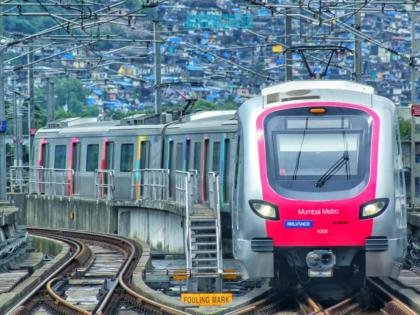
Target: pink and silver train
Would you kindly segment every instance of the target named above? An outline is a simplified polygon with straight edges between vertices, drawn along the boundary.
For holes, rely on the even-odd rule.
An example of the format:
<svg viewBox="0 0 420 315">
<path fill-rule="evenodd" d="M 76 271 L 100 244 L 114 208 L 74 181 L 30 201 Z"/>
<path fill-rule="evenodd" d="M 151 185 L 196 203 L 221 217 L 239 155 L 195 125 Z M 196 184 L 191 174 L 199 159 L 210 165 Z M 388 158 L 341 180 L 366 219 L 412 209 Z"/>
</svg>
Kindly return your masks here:
<svg viewBox="0 0 420 315">
<path fill-rule="evenodd" d="M 234 184 L 234 203 L 232 209 L 233 254 L 243 265 L 251 278 L 265 277 L 272 278 L 274 286 L 280 287 L 296 279 L 307 284 L 314 278 L 326 278 L 343 279 L 355 286 L 361 286 L 366 276 L 389 276 L 396 272 L 405 255 L 406 243 L 406 218 L 405 189 L 397 114 L 395 106 L 390 100 L 374 94 L 373 88 L 352 82 L 340 81 L 296 81 L 277 85 L 262 90 L 262 95 L 245 102 L 238 110 L 238 134 L 239 140 L 237 169 Z"/>
<path fill-rule="evenodd" d="M 366 276 L 388 276 L 396 272 L 405 254 L 406 242 L 406 217 L 405 192 L 396 107 L 392 102 L 375 94 L 371 87 L 344 81 L 298 81 L 289 82 L 264 89 L 261 96 L 251 99 L 242 105 L 238 111 L 202 112 L 162 122 L 162 117 L 142 115 L 119 121 L 99 122 L 95 119 L 70 120 L 53 124 L 39 131 L 36 136 L 32 165 L 40 168 L 71 169 L 71 174 L 63 179 L 62 194 L 74 198 L 101 198 L 102 194 L 95 193 L 95 172 L 111 170 L 113 179 L 112 200 L 141 200 L 138 174 L 138 169 L 167 169 L 171 175 L 169 183 L 172 197 L 175 171 L 194 171 L 198 176 L 197 191 L 199 203 L 208 204 L 207 176 L 210 171 L 220 173 L 223 233 L 226 244 L 232 243 L 234 257 L 240 261 L 245 279 L 271 278 L 273 286 L 280 289 L 297 280 L 303 283 L 334 279 L 352 279 L 354 287 L 360 287 Z M 32 187 L 34 193 L 49 194 L 41 183 Z M 184 235 L 180 226 L 179 239 Z M 133 231 L 128 236 L 138 235 Z"/>
</svg>

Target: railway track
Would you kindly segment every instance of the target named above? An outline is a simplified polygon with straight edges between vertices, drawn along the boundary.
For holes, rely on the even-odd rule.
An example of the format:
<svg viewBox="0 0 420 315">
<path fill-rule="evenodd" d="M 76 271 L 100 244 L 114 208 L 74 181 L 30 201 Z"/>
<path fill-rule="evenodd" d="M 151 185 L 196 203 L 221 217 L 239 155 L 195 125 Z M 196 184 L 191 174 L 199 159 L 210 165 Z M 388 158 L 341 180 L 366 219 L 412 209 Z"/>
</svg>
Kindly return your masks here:
<svg viewBox="0 0 420 315">
<path fill-rule="evenodd" d="M 142 254 L 142 247 L 136 242 L 121 236 L 93 233 L 32 228 L 27 230 L 32 234 L 56 239 L 69 244 L 72 254 L 62 266 L 43 281 L 18 303 L 9 313 L 14 315 L 25 314 L 31 314 L 36 306 L 40 304 L 45 304 L 47 309 L 54 313 L 67 314 L 81 314 L 85 315 L 98 314 L 116 314 L 120 305 L 128 306 L 134 313 L 145 314 L 165 314 L 186 315 L 190 313 L 151 300 L 135 290 L 131 284 L 132 275 Z M 376 308 L 365 313 L 366 308 L 362 305 L 361 300 L 358 296 L 354 296 L 334 305 L 325 308 L 301 288 L 294 292 L 293 297 L 283 297 L 273 294 L 239 309 L 227 313 L 227 315 L 260 314 L 284 314 L 324 315 L 367 314 L 413 315 L 417 313 L 385 289 L 380 282 L 374 279 L 368 279 L 367 286 L 375 302 Z M 59 283 L 74 276 L 77 271 L 84 270 L 91 270 L 95 256 L 101 249 L 110 248 L 120 253 L 121 261 L 109 286 L 94 308 L 89 310 L 66 300 L 58 291 Z M 120 256 L 115 255 L 110 258 L 115 261 Z"/>
<path fill-rule="evenodd" d="M 27 229 L 32 234 L 56 239 L 67 243 L 71 246 L 72 255 L 57 271 L 52 274 L 35 288 L 16 305 L 9 313 L 16 315 L 25 314 L 30 314 L 37 305 L 44 303 L 47 309 L 63 314 L 81 314 L 85 315 L 96 314 L 113 314 L 116 308 L 121 301 L 125 304 L 129 304 L 136 312 L 143 314 L 148 313 L 186 315 L 187 313 L 182 311 L 159 303 L 149 299 L 133 289 L 131 285 L 131 277 L 140 257 L 142 253 L 142 248 L 138 243 L 126 238 L 118 236 L 104 234 L 32 228 Z M 117 249 L 123 253 L 123 261 L 115 276 L 115 280 L 92 311 L 87 310 L 66 300 L 56 290 L 57 283 L 74 275 L 77 269 L 83 268 L 87 269 L 93 258 L 92 252 L 87 244 L 99 244 Z"/>
<path fill-rule="evenodd" d="M 293 314 L 302 315 L 346 315 L 367 314 L 371 315 L 375 314 L 382 315 L 417 315 L 418 313 L 392 294 L 385 288 L 381 284 L 378 280 L 369 278 L 367 282 L 368 289 L 371 295 L 370 298 L 375 307 L 365 305 L 357 294 L 329 307 L 324 307 L 300 288 L 293 293 L 294 301 L 281 298 L 273 294 L 265 298 L 248 305 L 237 310 L 231 311 L 226 315 L 261 315 L 265 314 L 270 315 L 289 315 Z M 290 304 L 294 302 L 294 307 Z"/>
</svg>

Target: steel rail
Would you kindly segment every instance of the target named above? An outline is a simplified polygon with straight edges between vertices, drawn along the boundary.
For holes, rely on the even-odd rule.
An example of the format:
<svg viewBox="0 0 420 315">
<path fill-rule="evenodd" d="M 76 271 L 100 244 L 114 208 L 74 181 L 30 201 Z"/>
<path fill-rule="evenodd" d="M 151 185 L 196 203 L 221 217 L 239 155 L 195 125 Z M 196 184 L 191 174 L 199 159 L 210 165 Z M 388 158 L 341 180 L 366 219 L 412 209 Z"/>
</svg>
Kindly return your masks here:
<svg viewBox="0 0 420 315">
<path fill-rule="evenodd" d="M 12 314 L 16 311 L 26 303 L 50 281 L 50 280 L 54 278 L 72 263 L 76 258 L 80 256 L 82 249 L 81 245 L 74 241 L 67 240 L 62 242 L 64 242 L 71 245 L 76 249 L 70 257 L 62 265 L 43 280 L 22 299 L 7 312 L 7 314 Z"/>
<path fill-rule="evenodd" d="M 50 280 L 47 284 L 47 290 L 49 295 L 53 298 L 56 303 L 62 305 L 67 308 L 80 314 L 85 315 L 91 315 L 91 313 L 82 308 L 78 307 L 72 303 L 68 302 L 56 293 L 52 287 L 54 283 L 59 281 L 61 279 L 57 277 Z"/>
<path fill-rule="evenodd" d="M 126 293 L 136 299 L 136 301 L 145 303 L 155 307 L 162 311 L 166 312 L 170 314 L 179 315 L 189 315 L 190 313 L 156 302 L 133 290 L 127 282 L 125 278 L 131 279 L 132 274 L 132 270 L 128 270 L 135 266 L 132 265 L 137 263 L 137 258 L 140 258 L 141 253 L 139 253 L 140 249 L 134 245 L 134 242 L 125 238 L 111 236 L 110 238 L 116 239 L 121 242 L 122 240 L 128 246 L 130 250 L 130 254 L 122 268 L 118 276 L 118 282 L 114 286 L 115 290 L 118 284 L 123 288 Z M 111 299 L 112 294 L 109 291 L 107 295 L 104 299 L 101 306 L 97 310 L 97 314 L 105 314 L 105 309 L 107 305 Z"/>
<path fill-rule="evenodd" d="M 276 296 L 275 294 L 271 294 L 271 295 L 245 306 L 227 313 L 224 315 L 241 315 L 250 313 L 255 311 L 273 301 Z"/>
<path fill-rule="evenodd" d="M 128 282 L 131 280 L 133 270 L 134 270 L 141 255 L 141 248 L 133 241 L 126 238 L 107 234 L 64 230 L 59 230 L 39 228 L 31 228 L 27 230 L 37 231 L 41 234 L 54 234 L 54 237 L 64 237 L 75 238 L 90 241 L 98 242 L 113 246 L 117 246 L 126 253 L 126 257 L 125 261 L 120 268 L 118 274 L 118 279 L 98 305 L 94 314 L 107 314 L 106 309 L 116 292 L 118 287 L 121 286 L 128 295 L 134 298 L 137 302 L 141 302 L 149 305 L 167 313 L 177 315 L 190 315 L 190 313 L 162 304 L 152 300 L 133 290 Z"/>
<path fill-rule="evenodd" d="M 397 297 L 391 293 L 382 285 L 378 281 L 368 277 L 367 282 L 376 291 L 375 293 L 382 296 L 384 304 L 384 308 L 387 313 L 391 315 L 395 314 L 402 315 L 417 315 L 418 313 L 412 309 Z"/>
</svg>

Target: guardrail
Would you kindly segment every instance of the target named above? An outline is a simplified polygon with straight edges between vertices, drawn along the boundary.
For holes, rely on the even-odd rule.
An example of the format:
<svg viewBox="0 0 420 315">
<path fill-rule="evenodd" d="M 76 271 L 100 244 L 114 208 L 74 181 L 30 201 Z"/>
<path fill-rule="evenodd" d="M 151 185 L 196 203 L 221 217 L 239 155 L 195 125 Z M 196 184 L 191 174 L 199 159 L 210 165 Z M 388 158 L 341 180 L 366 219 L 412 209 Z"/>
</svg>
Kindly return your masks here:
<svg viewBox="0 0 420 315">
<path fill-rule="evenodd" d="M 169 181 L 170 171 L 167 169 L 140 169 L 136 170 L 133 170 L 131 174 L 131 181 L 132 185 L 131 194 L 131 200 L 158 200 L 165 201 L 169 200 Z"/>
<path fill-rule="evenodd" d="M 28 192 L 29 174 L 29 166 L 11 166 L 9 170 L 9 192 L 14 193 L 24 192 Z"/>
<path fill-rule="evenodd" d="M 220 214 L 221 210 L 220 189 L 220 176 L 215 172 L 209 172 L 208 180 L 209 194 L 209 208 L 213 210 L 215 216 L 217 228 L 216 227 L 217 234 L 216 249 L 218 253 L 217 258 L 217 262 L 219 276 L 223 274 L 222 248 L 221 243 L 222 245 L 222 237 L 221 232 L 222 228 L 221 223 L 221 218 Z"/>
<path fill-rule="evenodd" d="M 95 179 L 95 195 L 97 199 L 101 199 L 112 200 L 113 196 L 114 186 L 114 171 L 112 170 L 101 170 L 97 169 L 94 173 Z"/>
<path fill-rule="evenodd" d="M 29 177 L 28 181 L 29 187 L 29 193 L 42 194 L 53 196 L 68 196 L 71 194 L 73 187 L 73 181 L 68 179 L 72 179 L 74 175 L 74 171 L 71 169 L 60 169 L 37 167 L 29 167 Z"/>
</svg>

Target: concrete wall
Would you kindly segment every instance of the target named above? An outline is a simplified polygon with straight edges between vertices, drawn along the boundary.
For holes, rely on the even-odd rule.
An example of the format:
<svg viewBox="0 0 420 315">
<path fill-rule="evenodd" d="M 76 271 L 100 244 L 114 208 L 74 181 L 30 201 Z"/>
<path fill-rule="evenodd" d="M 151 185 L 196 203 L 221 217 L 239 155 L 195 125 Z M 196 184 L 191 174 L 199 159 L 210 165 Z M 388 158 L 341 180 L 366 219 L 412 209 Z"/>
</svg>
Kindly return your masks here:
<svg viewBox="0 0 420 315">
<path fill-rule="evenodd" d="M 25 220 L 27 225 L 41 227 L 60 228 L 82 230 L 109 233 L 117 233 L 117 220 L 116 213 L 105 202 L 93 200 L 70 198 L 48 198 L 44 196 L 28 195 L 25 207 Z"/>
<path fill-rule="evenodd" d="M 118 209 L 118 234 L 134 238 L 148 243 L 153 253 L 176 254 L 183 254 L 184 250 L 184 231 L 182 225 L 183 218 L 179 215 L 164 211 L 135 207 L 124 207 Z"/>
<path fill-rule="evenodd" d="M 21 210 L 19 214 L 19 223 L 31 226 L 82 230 L 107 233 L 116 233 L 143 241 L 149 244 L 153 254 L 184 254 L 184 233 L 182 225 L 183 218 L 178 208 L 169 205 L 152 203 L 145 205 L 141 204 L 116 202 L 111 204 L 102 201 L 80 198 L 64 198 L 57 197 L 53 198 L 44 196 L 32 195 L 14 194 L 10 197 Z"/>
</svg>

